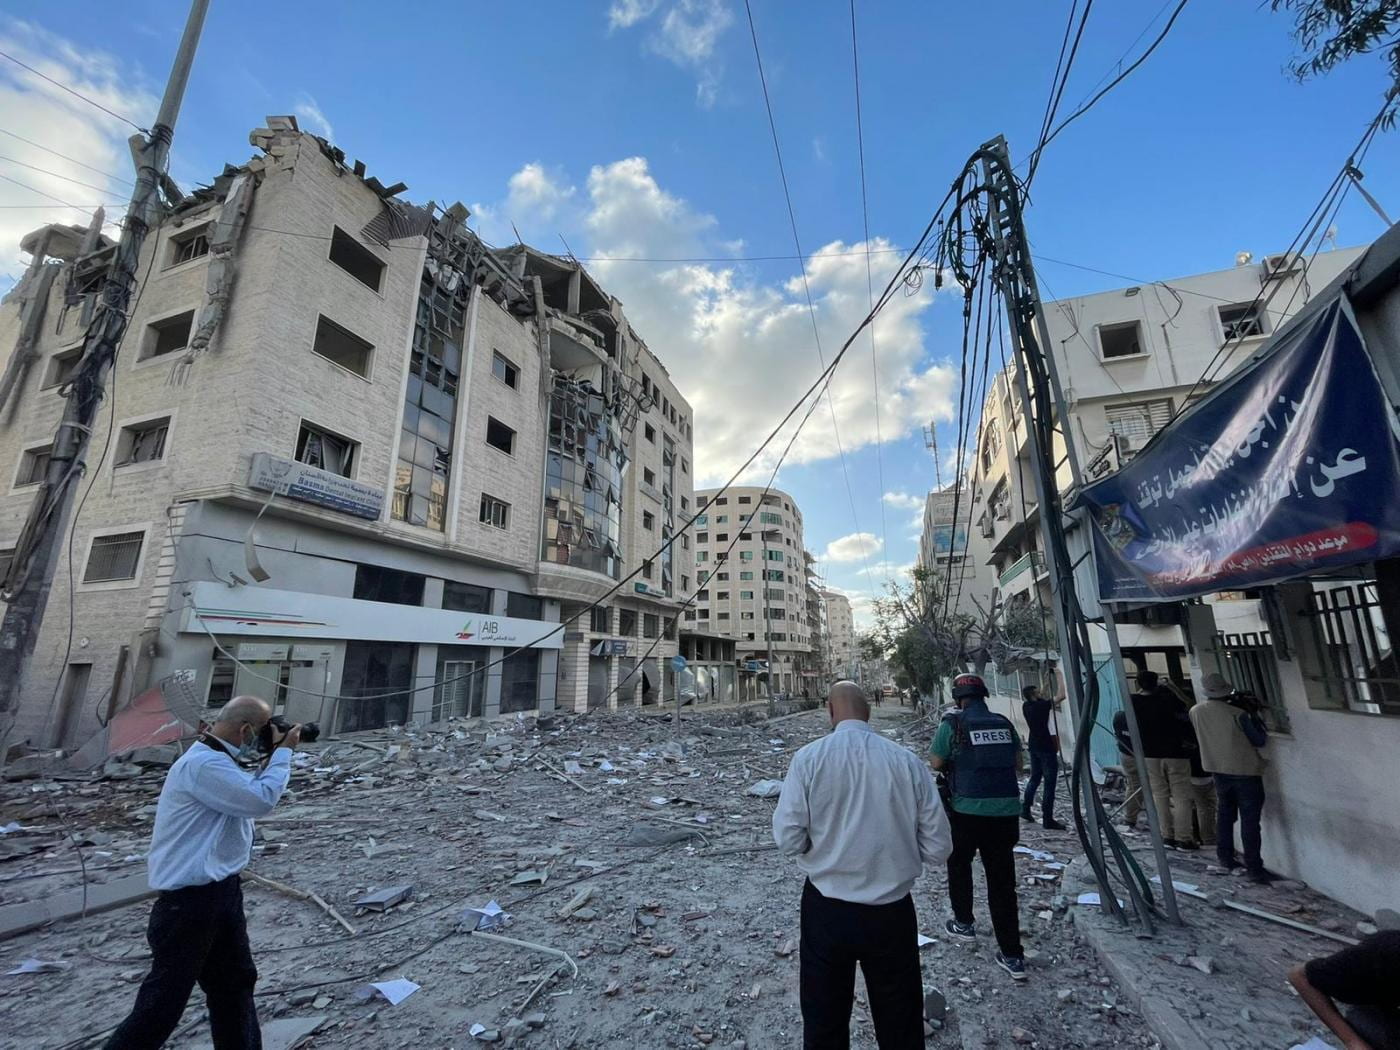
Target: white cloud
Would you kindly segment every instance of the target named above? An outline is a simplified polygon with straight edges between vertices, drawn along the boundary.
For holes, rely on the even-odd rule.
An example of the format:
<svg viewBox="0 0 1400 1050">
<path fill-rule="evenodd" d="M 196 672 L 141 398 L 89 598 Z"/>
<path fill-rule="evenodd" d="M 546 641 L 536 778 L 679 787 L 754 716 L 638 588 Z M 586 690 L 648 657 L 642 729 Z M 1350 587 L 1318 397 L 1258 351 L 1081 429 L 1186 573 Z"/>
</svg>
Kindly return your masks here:
<svg viewBox="0 0 1400 1050">
<path fill-rule="evenodd" d="M 660 0 L 613 0 L 608 11 L 609 25 L 611 29 L 627 28 L 650 17 L 659 5 Z"/>
<path fill-rule="evenodd" d="M 827 562 L 855 562 L 879 553 L 883 547 L 883 541 L 872 533 L 859 532 L 844 536 L 830 542 L 822 556 Z M 876 569 L 872 566 L 872 573 Z"/>
<path fill-rule="evenodd" d="M 328 119 L 320 108 L 315 98 L 308 94 L 303 94 L 300 101 L 294 106 L 294 113 L 299 119 L 299 125 L 305 130 L 334 143 L 334 130 Z"/>
<path fill-rule="evenodd" d="M 7 288 L 29 262 L 18 246 L 24 234 L 47 223 L 88 224 L 91 209 L 64 207 L 56 201 L 77 205 L 108 204 L 107 221 L 119 219 L 131 189 L 128 180 L 134 178 L 126 140 L 133 128 L 12 63 L 0 63 L 0 113 L 5 113 L 4 127 L 14 135 L 0 135 L 0 154 L 20 162 L 0 162 L 0 206 L 0 278 L 0 290 Z M 157 106 L 156 98 L 140 86 L 146 82 L 140 71 L 124 67 L 109 53 L 78 45 L 28 22 L 0 19 L 0 49 L 116 113 L 142 123 L 151 120 Z M 52 148 L 71 161 L 24 142 L 15 135 Z"/>
<path fill-rule="evenodd" d="M 678 67 L 693 72 L 697 78 L 697 102 L 705 109 L 716 103 L 724 66 L 716 52 L 718 41 L 735 19 L 725 0 L 669 0 L 662 15 L 646 38 L 646 47 Z M 651 19 L 662 7 L 662 0 L 614 0 L 608 11 L 610 29 L 626 29 Z"/>
<path fill-rule="evenodd" d="M 922 511 L 925 503 L 924 497 L 914 495 L 901 491 L 888 491 L 883 494 L 882 499 L 885 504 L 898 509 Z"/>
<path fill-rule="evenodd" d="M 821 370 L 796 263 L 775 280 L 760 280 L 747 264 L 639 263 L 622 260 L 709 257 L 744 250 L 744 242 L 718 220 L 662 187 L 644 156 L 594 166 L 576 193 L 566 175 L 531 163 L 511 177 L 505 200 L 472 206 L 484 237 L 495 244 L 514 239 L 508 220 L 514 218 L 526 238 L 545 245 L 563 232 L 578 253 L 593 258 L 588 267 L 601 284 L 622 301 L 631 323 L 662 360 L 694 411 L 696 484 L 727 481 Z M 924 317 L 935 300 L 930 281 L 917 294 L 893 296 L 878 319 L 880 438 L 896 443 L 933 418 L 953 419 L 956 373 L 950 363 L 931 360 L 924 347 Z M 863 245 L 833 242 L 810 256 L 808 272 L 825 359 L 828 363 L 868 311 Z M 829 386 L 847 453 L 877 442 L 869 338 L 856 340 Z M 827 406 L 815 410 L 785 461 L 793 465 L 829 460 L 838 454 Z M 794 421 L 745 472 L 744 480 L 766 480 L 790 436 Z M 878 287 L 888 280 L 898 255 L 873 255 Z M 871 250 L 891 249 L 889 240 L 874 238 Z M 532 214 L 550 217 L 532 228 Z"/>
</svg>

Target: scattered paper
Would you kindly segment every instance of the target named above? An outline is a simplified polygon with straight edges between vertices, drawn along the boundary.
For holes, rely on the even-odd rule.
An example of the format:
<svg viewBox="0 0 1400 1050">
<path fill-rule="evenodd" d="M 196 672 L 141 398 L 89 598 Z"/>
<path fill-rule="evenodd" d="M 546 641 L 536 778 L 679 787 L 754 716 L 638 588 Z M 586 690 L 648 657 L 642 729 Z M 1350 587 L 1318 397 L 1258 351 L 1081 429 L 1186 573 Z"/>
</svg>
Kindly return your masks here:
<svg viewBox="0 0 1400 1050">
<path fill-rule="evenodd" d="M 1181 892 L 1190 893 L 1195 893 L 1200 892 L 1199 885 L 1173 879 L 1172 884 L 1175 889 Z M 1149 881 L 1161 885 L 1161 879 L 1160 875 L 1154 875 Z"/>
<path fill-rule="evenodd" d="M 478 1022 L 471 1025 L 468 1033 L 474 1037 L 477 1037 L 489 1030 L 482 1024 Z"/>
<path fill-rule="evenodd" d="M 504 911 L 494 898 L 481 908 L 465 908 L 460 916 L 460 920 L 470 925 L 472 929 L 485 931 L 505 927 L 511 922 L 512 915 Z"/>
<path fill-rule="evenodd" d="M 626 784 L 628 780 L 621 778 L 610 778 L 605 782 L 609 785 L 614 786 L 621 786 Z"/>
<path fill-rule="evenodd" d="M 392 1005 L 397 1005 L 419 990 L 421 986 L 409 980 L 401 978 L 383 982 L 372 983 L 360 990 L 359 997 L 366 1000 L 374 998 L 376 994 L 388 1001 Z"/>
<path fill-rule="evenodd" d="M 1081 905 L 1101 906 L 1102 901 L 1099 893 L 1095 891 L 1083 892 L 1076 898 L 1075 903 Z M 1118 903 L 1120 907 L 1126 906 L 1126 902 L 1119 899 Z"/>
<path fill-rule="evenodd" d="M 598 769 L 602 772 L 611 772 L 615 771 L 615 768 L 611 762 L 605 759 L 599 763 Z"/>
<path fill-rule="evenodd" d="M 11 970 L 6 971 L 6 975 L 16 975 L 36 973 L 65 972 L 71 968 L 71 963 L 64 961 L 53 961 L 30 958 L 23 961 Z"/>
<path fill-rule="evenodd" d="M 1065 869 L 1066 865 L 1062 863 L 1052 861 L 1044 864 L 1045 868 L 1051 871 L 1061 871 Z"/>
<path fill-rule="evenodd" d="M 935 943 L 935 939 L 920 933 L 917 935 L 918 941 L 918 947 L 922 948 Z"/>
<path fill-rule="evenodd" d="M 1054 861 L 1054 854 L 1019 845 L 1013 848 L 1014 853 L 1026 855 L 1037 861 L 1047 862 Z"/>
<path fill-rule="evenodd" d="M 564 771 L 566 775 L 579 776 L 583 774 L 583 769 L 578 761 L 570 759 L 565 761 L 564 766 Z"/>
<path fill-rule="evenodd" d="M 672 800 L 665 796 L 653 796 L 650 800 L 651 803 L 656 806 L 663 806 L 668 804 Z"/>
<path fill-rule="evenodd" d="M 22 825 L 17 822 L 11 822 L 0 827 L 0 835 L 5 835 L 30 830 L 30 828 Z"/>
<path fill-rule="evenodd" d="M 1296 1044 L 1289 1049 L 1291 1050 L 1333 1050 L 1332 1045 L 1316 1036 L 1312 1036 L 1306 1043 Z"/>
</svg>

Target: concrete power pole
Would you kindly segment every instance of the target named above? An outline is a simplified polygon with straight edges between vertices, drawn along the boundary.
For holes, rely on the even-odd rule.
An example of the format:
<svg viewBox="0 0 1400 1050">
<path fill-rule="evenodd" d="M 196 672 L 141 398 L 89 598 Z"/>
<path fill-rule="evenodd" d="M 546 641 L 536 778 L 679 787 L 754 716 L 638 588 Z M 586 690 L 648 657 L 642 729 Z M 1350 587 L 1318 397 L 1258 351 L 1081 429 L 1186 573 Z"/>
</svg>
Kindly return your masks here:
<svg viewBox="0 0 1400 1050">
<path fill-rule="evenodd" d="M 46 474 L 19 538 L 4 589 L 9 596 L 0 632 L 0 714 L 13 710 L 19 702 L 23 674 L 31 658 L 51 588 L 57 556 L 66 534 L 73 495 L 87 466 L 85 459 L 93 421 L 104 397 L 106 376 L 126 333 L 142 248 L 149 232 L 161 219 L 160 191 L 175 126 L 210 0 L 194 0 L 155 122 L 147 137 L 133 135 L 131 145 L 138 175 L 118 244 L 104 281 L 98 315 L 85 333 L 81 357 L 67 386 L 65 411 L 55 435 Z"/>
<path fill-rule="evenodd" d="M 1045 444 L 1036 424 L 1057 418 L 1064 435 L 1065 454 L 1074 486 L 1080 483 L 1083 476 L 1068 424 L 1068 411 L 1053 356 L 1021 210 L 1020 192 L 1013 176 L 1005 139 L 998 136 L 975 154 L 990 201 L 986 225 L 996 247 L 995 278 L 1005 302 L 1014 353 L 1016 380 L 1036 468 L 1031 472 L 1040 511 L 1042 542 L 1050 572 L 1053 610 L 1067 693 L 1082 739 L 1076 739 L 1075 783 L 1083 788 L 1086 851 L 1097 848 L 1100 867 L 1103 863 L 1096 790 L 1080 757 L 1093 726 L 1083 718 L 1087 676 L 1098 674 L 1090 659 L 1081 665 L 1073 643 L 1083 621 L 1066 611 L 1071 603 L 1078 612 L 1074 572 L 1076 563 L 1070 559 L 1064 524 L 1068 514 L 1055 483 L 1055 450 Z M 1164 911 L 1171 922 L 1180 922 L 1176 897 L 1152 799 L 1144 799 L 1162 885 Z M 1140 768 L 1145 768 L 1134 707 L 1129 698 L 1123 707 Z M 1104 604 L 1102 614 L 1112 653 L 1121 670 L 1113 611 Z M 1106 911 L 1119 916 L 1115 891 L 1100 877 Z M 1147 912 L 1125 870 L 1124 876 L 1136 910 L 1145 921 Z M 1067 604 L 1064 591 L 1073 598 Z"/>
</svg>

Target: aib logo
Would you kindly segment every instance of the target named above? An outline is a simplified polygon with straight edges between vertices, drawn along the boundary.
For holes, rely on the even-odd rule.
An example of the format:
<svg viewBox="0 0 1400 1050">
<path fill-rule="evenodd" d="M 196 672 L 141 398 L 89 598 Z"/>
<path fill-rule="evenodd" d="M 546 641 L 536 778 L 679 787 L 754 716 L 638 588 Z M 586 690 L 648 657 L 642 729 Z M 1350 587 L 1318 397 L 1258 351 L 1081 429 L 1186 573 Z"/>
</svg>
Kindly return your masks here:
<svg viewBox="0 0 1400 1050">
<path fill-rule="evenodd" d="M 465 641 L 477 636 L 478 632 L 474 631 L 474 621 L 467 620 L 460 631 L 455 635 L 458 640 Z M 496 620 L 482 621 L 480 633 L 489 636 L 493 636 L 499 633 L 499 624 Z"/>
</svg>

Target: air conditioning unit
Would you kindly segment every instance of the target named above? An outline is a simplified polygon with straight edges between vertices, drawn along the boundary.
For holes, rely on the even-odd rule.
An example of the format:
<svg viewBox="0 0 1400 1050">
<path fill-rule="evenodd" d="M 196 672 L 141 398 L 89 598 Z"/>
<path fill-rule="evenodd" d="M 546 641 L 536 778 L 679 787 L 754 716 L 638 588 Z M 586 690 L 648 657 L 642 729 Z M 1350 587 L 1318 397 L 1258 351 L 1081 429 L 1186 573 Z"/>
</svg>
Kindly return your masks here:
<svg viewBox="0 0 1400 1050">
<path fill-rule="evenodd" d="M 1266 282 L 1292 275 L 1301 271 L 1303 267 L 1302 253 L 1292 252 L 1266 256 L 1261 265 L 1262 281 Z"/>
</svg>

